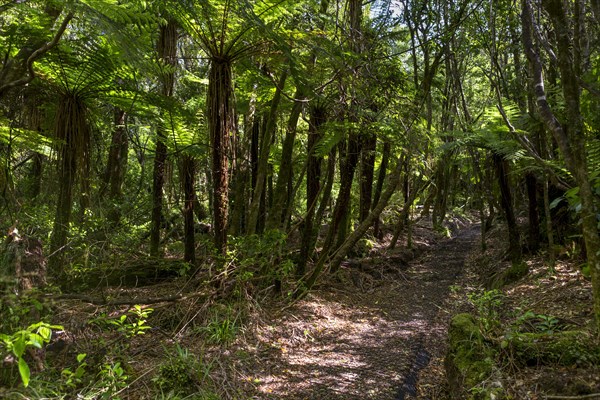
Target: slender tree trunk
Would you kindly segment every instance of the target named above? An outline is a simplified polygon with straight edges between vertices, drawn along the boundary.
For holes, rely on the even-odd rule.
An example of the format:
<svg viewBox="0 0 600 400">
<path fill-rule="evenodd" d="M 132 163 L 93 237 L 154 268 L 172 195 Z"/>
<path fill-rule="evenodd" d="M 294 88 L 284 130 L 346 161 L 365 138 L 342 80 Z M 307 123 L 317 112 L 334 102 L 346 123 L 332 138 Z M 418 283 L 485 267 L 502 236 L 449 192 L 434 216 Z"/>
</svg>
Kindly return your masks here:
<svg viewBox="0 0 600 400">
<path fill-rule="evenodd" d="M 160 256 L 160 239 L 161 221 L 163 218 L 163 203 L 165 175 L 165 170 L 167 159 L 166 132 L 166 126 L 159 126 L 157 130 L 157 139 L 155 152 L 153 178 L 152 201 L 151 229 L 150 236 L 150 255 L 156 257 Z M 160 26 L 160 31 L 158 45 L 158 56 L 160 60 L 166 67 L 162 72 L 160 77 L 161 83 L 161 94 L 166 97 L 171 97 L 173 93 L 175 78 L 174 69 L 177 63 L 176 57 L 178 36 L 176 23 L 172 20 L 169 20 L 166 25 Z"/>
<path fill-rule="evenodd" d="M 261 201 L 264 205 L 265 186 L 267 179 L 270 150 L 276 128 L 277 113 L 281 98 L 281 92 L 285 84 L 287 77 L 287 72 L 284 72 L 281 76 L 279 81 L 273 98 L 271 101 L 271 108 L 265 124 L 264 133 L 261 142 L 261 146 L 257 169 L 257 178 L 253 193 L 248 224 L 248 234 L 257 233 L 257 229 L 260 216 L 260 208 Z"/>
<path fill-rule="evenodd" d="M 528 198 L 529 233 L 528 242 L 529 252 L 535 253 L 539 249 L 540 237 L 540 229 L 539 212 L 537 190 L 537 179 L 533 174 L 529 173 L 525 176 Z"/>
<path fill-rule="evenodd" d="M 338 234 L 345 229 L 343 225 L 346 221 L 347 215 L 350 209 L 351 193 L 355 170 L 358 164 L 359 154 L 359 146 L 355 133 L 351 133 L 349 138 L 344 161 L 340 170 L 340 186 L 333 213 L 331 224 L 322 250 L 327 253 L 331 251 L 333 246 L 333 242 L 336 237 L 339 239 L 342 236 Z"/>
<path fill-rule="evenodd" d="M 282 228 L 285 224 L 284 218 L 287 214 L 287 211 L 290 206 L 291 194 L 293 186 L 293 152 L 294 142 L 296 138 L 297 126 L 302 109 L 302 103 L 296 100 L 293 105 L 287 124 L 286 133 L 283 144 L 278 176 L 273 196 L 273 205 L 269 213 L 267 223 L 267 227 L 271 229 L 276 228 Z M 300 90 L 296 90 L 295 99 L 299 99 L 301 95 Z"/>
<path fill-rule="evenodd" d="M 242 139 L 238 140 L 234 149 L 235 159 L 234 172 L 232 176 L 232 181 L 233 203 L 231 209 L 232 216 L 229 228 L 230 233 L 236 236 L 245 232 L 246 230 L 248 199 L 252 197 L 247 193 L 251 178 L 255 183 L 255 165 L 253 165 L 257 153 L 253 150 L 254 131 L 259 129 L 256 120 L 256 102 L 253 95 L 249 103 L 249 110 L 244 116 L 244 129 Z"/>
<path fill-rule="evenodd" d="M 510 189 L 510 185 L 508 173 L 508 167 L 507 162 L 503 159 L 501 155 L 495 153 L 492 155 L 494 163 L 501 194 L 501 203 L 505 216 L 507 224 L 509 239 L 509 256 L 513 265 L 522 261 L 522 253 L 520 243 L 520 235 L 514 212 L 512 194 Z"/>
<path fill-rule="evenodd" d="M 207 96 L 208 110 L 208 119 L 210 142 L 212 154 L 213 206 L 214 236 L 215 248 L 221 255 L 225 255 L 227 250 L 227 231 L 229 203 L 228 198 L 228 186 L 229 182 L 228 169 L 228 158 L 227 154 L 229 139 L 234 130 L 234 125 L 233 84 L 232 79 L 231 60 L 213 56 L 209 73 L 209 87 Z"/>
<path fill-rule="evenodd" d="M 375 135 L 367 132 L 363 138 L 363 142 L 361 148 L 360 170 L 361 174 L 360 183 L 360 216 L 359 218 L 361 222 L 366 219 L 371 209 L 372 201 L 374 170 L 376 145 L 377 141 Z"/>
<path fill-rule="evenodd" d="M 307 189 L 306 206 L 307 210 L 304 220 L 300 253 L 296 271 L 298 276 L 302 277 L 305 273 L 306 264 L 309 256 L 312 252 L 312 240 L 314 233 L 314 218 L 320 187 L 321 163 L 322 159 L 314 154 L 314 149 L 322 135 L 321 128 L 326 118 L 326 110 L 318 105 L 314 105 L 310 111 L 310 119 L 307 149 L 308 154 L 307 175 Z"/>
<path fill-rule="evenodd" d="M 332 256 L 329 266 L 332 271 L 337 270 L 348 253 L 367 231 L 385 208 L 396 189 L 399 183 L 401 174 L 401 163 L 399 161 L 395 171 L 389 175 L 387 185 L 378 202 L 369 215 L 364 221 L 360 223 L 356 230 L 349 235 L 344 242 Z M 328 254 L 322 253 L 314 269 L 308 278 L 298 286 L 293 295 L 296 298 L 300 298 L 310 291 L 323 271 L 325 264 L 330 258 Z"/>
<path fill-rule="evenodd" d="M 127 164 L 128 147 L 129 143 L 126 128 L 126 114 L 123 110 L 116 108 L 114 115 L 114 128 L 108 155 L 107 166 L 102 181 L 102 186 L 99 194 L 100 198 L 104 197 L 108 191 L 109 206 L 108 219 L 113 226 L 119 224 L 122 195 L 122 186 L 124 181 Z"/>
<path fill-rule="evenodd" d="M 317 239 L 319 230 L 323 220 L 323 216 L 330 202 L 333 185 L 335 178 L 336 156 L 337 151 L 334 146 L 329 155 L 327 165 L 327 173 L 323 187 L 320 203 L 315 218 L 315 226 L 316 226 L 310 248 L 314 250 Z"/>
<path fill-rule="evenodd" d="M 184 206 L 183 210 L 184 224 L 184 260 L 194 266 L 196 261 L 195 254 L 194 204 L 197 202 L 195 194 L 194 182 L 195 176 L 195 161 L 193 157 L 185 154 L 182 158 L 182 175 L 184 194 Z"/>
<path fill-rule="evenodd" d="M 378 175 L 378 178 L 373 199 L 373 203 L 377 204 L 381 195 L 383 187 L 384 182 L 386 177 L 389 160 L 391 149 L 391 145 L 389 141 L 385 140 L 383 144 L 382 158 Z M 380 228 L 381 222 L 380 218 L 377 218 L 374 224 L 374 236 L 381 240 L 383 236 Z"/>
<path fill-rule="evenodd" d="M 44 156 L 40 153 L 36 152 L 33 157 L 32 164 L 31 177 L 32 175 L 31 198 L 33 199 L 37 198 L 41 192 L 42 180 L 44 160 Z"/>
<path fill-rule="evenodd" d="M 555 266 L 554 233 L 552 223 L 550 204 L 548 189 L 548 177 L 546 176 L 543 183 L 544 187 L 543 188 L 544 212 L 546 225 L 546 234 L 548 242 L 548 250 L 549 262 L 551 271 L 553 271 Z"/>
</svg>

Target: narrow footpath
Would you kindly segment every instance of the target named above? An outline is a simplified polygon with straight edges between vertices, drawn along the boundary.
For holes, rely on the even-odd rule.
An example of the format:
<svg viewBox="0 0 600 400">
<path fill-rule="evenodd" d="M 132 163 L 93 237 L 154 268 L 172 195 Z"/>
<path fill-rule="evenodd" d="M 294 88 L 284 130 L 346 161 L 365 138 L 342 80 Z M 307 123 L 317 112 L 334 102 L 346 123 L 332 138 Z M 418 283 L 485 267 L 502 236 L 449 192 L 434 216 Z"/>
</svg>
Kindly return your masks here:
<svg viewBox="0 0 600 400">
<path fill-rule="evenodd" d="M 411 262 L 403 262 L 401 258 L 388 254 L 370 265 L 364 260 L 346 265 L 337 284 L 322 291 L 318 290 L 279 317 L 255 332 L 254 354 L 240 370 L 246 381 L 252 383 L 251 399 L 349 399 L 401 400 L 417 398 L 417 385 L 441 386 L 439 382 L 419 382 L 421 370 L 433 359 L 439 360 L 445 350 L 448 315 L 443 306 L 454 284 L 459 285 L 465 259 L 479 238 L 479 226 L 464 228 L 455 238 L 439 241 L 434 244 L 414 243 L 425 251 Z"/>
</svg>

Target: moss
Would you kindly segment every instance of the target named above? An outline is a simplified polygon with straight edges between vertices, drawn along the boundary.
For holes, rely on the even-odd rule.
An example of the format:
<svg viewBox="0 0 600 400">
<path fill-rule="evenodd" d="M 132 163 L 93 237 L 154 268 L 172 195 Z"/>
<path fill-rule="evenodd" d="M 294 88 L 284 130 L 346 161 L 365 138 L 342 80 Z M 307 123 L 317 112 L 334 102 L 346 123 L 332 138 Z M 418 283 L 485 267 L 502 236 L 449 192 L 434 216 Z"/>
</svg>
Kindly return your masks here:
<svg viewBox="0 0 600 400">
<path fill-rule="evenodd" d="M 458 399 L 500 399 L 502 390 L 498 387 L 487 388 L 480 385 L 487 380 L 494 372 L 494 360 L 496 356 L 496 351 L 486 343 L 485 339 L 480 331 L 476 320 L 473 315 L 465 313 L 454 316 L 449 327 L 449 346 L 445 361 L 446 373 L 450 388 L 451 398 Z"/>
<path fill-rule="evenodd" d="M 487 285 L 492 289 L 499 289 L 507 285 L 518 281 L 529 273 L 529 267 L 524 261 L 519 263 L 513 263 L 509 268 L 494 276 L 491 281 L 491 284 Z"/>
<path fill-rule="evenodd" d="M 581 331 L 565 331 L 550 334 L 546 333 L 522 333 L 517 335 L 510 339 L 509 343 L 515 359 L 522 364 L 528 365 L 547 364 L 559 364 L 565 366 L 580 364 L 600 364 L 600 348 L 588 333 Z"/>
</svg>

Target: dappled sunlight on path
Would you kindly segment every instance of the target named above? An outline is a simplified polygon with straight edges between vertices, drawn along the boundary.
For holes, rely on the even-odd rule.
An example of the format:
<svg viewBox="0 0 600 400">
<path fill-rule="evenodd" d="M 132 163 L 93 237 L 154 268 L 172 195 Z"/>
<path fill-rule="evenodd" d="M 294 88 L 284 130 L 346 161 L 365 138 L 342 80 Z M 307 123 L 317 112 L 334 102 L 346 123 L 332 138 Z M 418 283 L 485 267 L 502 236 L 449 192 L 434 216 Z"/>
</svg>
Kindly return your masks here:
<svg viewBox="0 0 600 400">
<path fill-rule="evenodd" d="M 256 349 L 259 360 L 244 378 L 255 385 L 255 399 L 404 399 L 406 394 L 412 394 L 418 370 L 425 365 L 417 365 L 428 360 L 428 342 L 445 340 L 446 326 L 440 325 L 439 306 L 447 296 L 449 288 L 460 274 L 466 254 L 475 238 L 476 230 L 470 229 L 455 239 L 441 242 L 412 263 L 403 267 L 403 279 L 389 279 L 367 294 L 356 288 L 347 286 L 338 291 L 321 292 L 316 291 L 269 325 L 261 327 L 255 336 L 260 340 Z"/>
</svg>

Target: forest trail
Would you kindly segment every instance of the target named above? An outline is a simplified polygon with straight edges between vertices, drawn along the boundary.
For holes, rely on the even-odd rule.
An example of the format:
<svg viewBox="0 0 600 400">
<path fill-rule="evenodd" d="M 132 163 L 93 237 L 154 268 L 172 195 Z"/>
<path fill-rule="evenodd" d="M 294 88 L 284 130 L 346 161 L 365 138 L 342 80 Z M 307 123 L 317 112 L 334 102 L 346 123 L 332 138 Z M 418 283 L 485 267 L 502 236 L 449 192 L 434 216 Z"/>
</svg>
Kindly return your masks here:
<svg viewBox="0 0 600 400">
<path fill-rule="evenodd" d="M 417 398 L 416 386 L 420 371 L 432 359 L 444 356 L 448 316 L 444 309 L 444 304 L 461 275 L 466 258 L 478 239 L 479 226 L 470 226 L 458 233 L 456 237 L 433 244 L 412 262 L 385 266 L 378 278 L 369 280 L 367 274 L 356 274 L 356 266 L 345 268 L 350 282 L 341 282 L 336 290 L 316 291 L 256 334 L 258 340 L 254 362 L 248 365 L 246 380 L 254 383 L 254 399 L 358 399 L 399 400 Z M 441 385 L 422 381 L 421 385 Z"/>
</svg>

